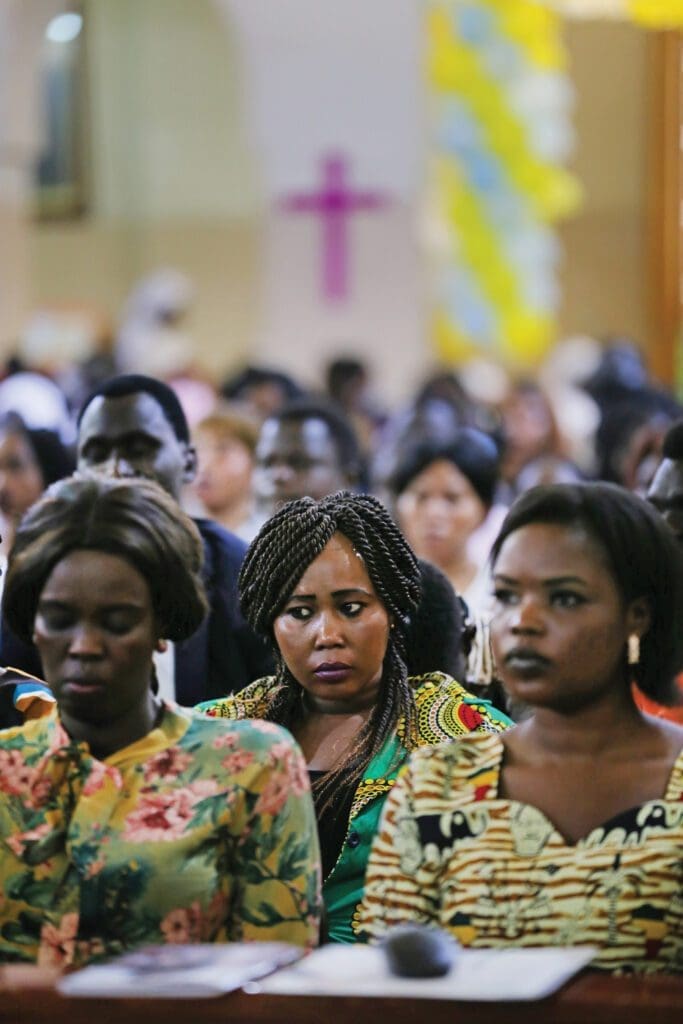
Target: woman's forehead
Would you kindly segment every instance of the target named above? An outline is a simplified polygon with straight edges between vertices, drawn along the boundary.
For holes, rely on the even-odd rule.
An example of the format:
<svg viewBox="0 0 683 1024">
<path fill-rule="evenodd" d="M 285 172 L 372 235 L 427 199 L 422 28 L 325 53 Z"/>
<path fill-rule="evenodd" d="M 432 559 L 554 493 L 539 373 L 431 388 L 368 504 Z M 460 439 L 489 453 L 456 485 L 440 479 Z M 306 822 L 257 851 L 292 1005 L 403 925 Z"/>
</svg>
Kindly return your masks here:
<svg viewBox="0 0 683 1024">
<path fill-rule="evenodd" d="M 337 530 L 322 550 L 309 564 L 304 571 L 300 580 L 294 590 L 300 592 L 310 585 L 320 586 L 331 589 L 346 589 L 351 585 L 374 591 L 374 587 L 368 573 L 365 561 L 350 539 Z"/>
</svg>

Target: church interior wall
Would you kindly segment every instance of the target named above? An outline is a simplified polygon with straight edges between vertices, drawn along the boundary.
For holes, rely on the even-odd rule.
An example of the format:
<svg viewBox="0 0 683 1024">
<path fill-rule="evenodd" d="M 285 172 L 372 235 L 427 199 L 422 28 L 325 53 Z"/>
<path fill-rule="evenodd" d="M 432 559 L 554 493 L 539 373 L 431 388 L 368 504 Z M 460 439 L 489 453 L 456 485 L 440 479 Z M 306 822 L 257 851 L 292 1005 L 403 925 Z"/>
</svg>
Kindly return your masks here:
<svg viewBox="0 0 683 1024">
<path fill-rule="evenodd" d="M 34 224 L 29 249 L 34 304 L 83 300 L 114 316 L 134 281 L 145 272 L 165 263 L 185 270 L 197 284 L 197 302 L 187 326 L 196 343 L 199 364 L 218 374 L 247 358 L 259 330 L 259 248 L 263 228 L 258 209 L 257 162 L 250 150 L 243 116 L 238 49 L 235 41 L 209 0 L 98 0 L 87 4 L 92 140 L 90 163 L 91 209 L 84 219 Z M 568 26 L 567 39 L 578 96 L 576 112 L 578 146 L 573 163 L 586 188 L 586 202 L 580 214 L 559 229 L 567 251 L 561 273 L 564 293 L 560 315 L 562 333 L 618 331 L 647 339 L 645 280 L 645 184 L 647 44 L 645 34 L 623 25 L 588 23 Z M 372 338 L 372 345 L 386 346 L 388 359 L 396 338 Z M 427 317 L 417 310 L 418 329 L 426 331 Z"/>
</svg>

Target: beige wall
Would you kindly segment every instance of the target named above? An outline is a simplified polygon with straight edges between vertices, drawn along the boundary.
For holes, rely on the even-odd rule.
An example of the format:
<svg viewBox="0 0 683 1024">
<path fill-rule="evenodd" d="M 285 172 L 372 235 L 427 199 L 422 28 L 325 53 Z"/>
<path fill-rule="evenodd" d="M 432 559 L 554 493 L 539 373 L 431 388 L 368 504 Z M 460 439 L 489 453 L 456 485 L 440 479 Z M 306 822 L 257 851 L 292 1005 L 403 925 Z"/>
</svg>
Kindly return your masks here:
<svg viewBox="0 0 683 1024">
<path fill-rule="evenodd" d="M 131 285 L 142 273 L 164 263 L 187 271 L 197 284 L 198 302 L 188 327 L 196 341 L 199 363 L 218 374 L 246 359 L 258 328 L 260 228 L 257 213 L 258 187 L 242 121 L 238 53 L 223 20 L 209 0 L 90 0 L 88 7 L 92 123 L 92 209 L 89 217 L 76 223 L 35 225 L 29 238 L 34 302 L 83 300 L 114 317 Z M 622 24 L 572 23 L 566 33 L 578 95 L 576 114 L 578 145 L 574 165 L 586 188 L 586 204 L 581 214 L 560 229 L 567 253 L 562 272 L 561 328 L 564 333 L 620 331 L 647 340 L 644 257 L 646 64 L 645 35 Z"/>
<path fill-rule="evenodd" d="M 245 358 L 253 330 L 257 232 L 254 172 L 242 126 L 238 58 L 224 21 L 209 0 L 92 0 L 87 5 L 91 123 L 91 205 L 87 217 L 75 222 L 35 224 L 29 239 L 34 303 L 85 302 L 114 318 L 131 286 L 140 275 L 163 264 L 187 271 L 197 286 L 197 304 L 187 326 L 196 343 L 199 364 L 218 374 Z"/>
<path fill-rule="evenodd" d="M 577 94 L 575 117 L 578 147 L 572 164 L 585 189 L 585 204 L 580 214 L 562 226 L 560 232 L 566 253 L 561 275 L 563 294 L 560 320 L 563 333 L 587 332 L 592 334 L 627 333 L 646 344 L 648 338 L 645 231 L 647 150 L 647 34 L 625 24 L 606 22 L 568 22 L 565 32 Z"/>
</svg>

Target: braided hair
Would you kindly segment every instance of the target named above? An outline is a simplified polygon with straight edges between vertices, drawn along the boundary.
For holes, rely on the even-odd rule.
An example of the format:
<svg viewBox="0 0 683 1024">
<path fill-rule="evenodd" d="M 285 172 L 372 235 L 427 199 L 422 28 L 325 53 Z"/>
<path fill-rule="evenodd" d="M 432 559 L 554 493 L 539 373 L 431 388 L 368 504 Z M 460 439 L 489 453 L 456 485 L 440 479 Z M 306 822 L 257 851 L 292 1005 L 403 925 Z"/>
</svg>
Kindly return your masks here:
<svg viewBox="0 0 683 1024">
<path fill-rule="evenodd" d="M 314 784 L 314 796 L 320 809 L 328 805 L 338 781 L 356 785 L 371 758 L 376 754 L 402 717 L 404 722 L 406 746 L 412 746 L 416 735 L 415 710 L 406 668 L 406 640 L 411 618 L 421 597 L 420 573 L 414 554 L 385 507 L 373 496 L 341 492 L 317 501 L 307 497 L 288 502 L 266 522 L 248 550 L 238 579 L 243 616 L 254 630 L 269 639 L 275 650 L 279 688 L 266 716 L 270 720 L 290 728 L 303 715 L 302 688 L 289 671 L 276 646 L 273 625 L 308 566 L 317 558 L 337 531 L 345 536 L 362 558 L 369 577 L 392 622 L 384 662 L 378 701 L 350 749 L 324 779 Z"/>
</svg>

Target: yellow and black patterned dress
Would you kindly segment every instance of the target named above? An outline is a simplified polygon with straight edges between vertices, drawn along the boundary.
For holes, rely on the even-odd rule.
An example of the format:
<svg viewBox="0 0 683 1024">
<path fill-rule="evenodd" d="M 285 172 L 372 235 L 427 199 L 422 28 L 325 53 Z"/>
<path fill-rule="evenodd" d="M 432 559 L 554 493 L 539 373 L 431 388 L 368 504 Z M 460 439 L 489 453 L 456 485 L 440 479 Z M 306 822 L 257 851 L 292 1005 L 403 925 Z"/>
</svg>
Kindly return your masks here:
<svg viewBox="0 0 683 1024">
<path fill-rule="evenodd" d="M 574 844 L 568 843 L 543 813 L 531 805 L 497 797 L 504 746 L 499 735 L 466 736 L 460 743 L 415 752 L 389 795 L 369 864 L 360 924 L 368 937 L 376 939 L 392 926 L 410 920 L 440 925 L 470 947 L 594 946 L 599 950 L 592 966 L 614 972 L 683 972 L 683 751 L 674 765 L 664 796 L 615 816 Z"/>
</svg>

